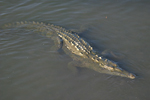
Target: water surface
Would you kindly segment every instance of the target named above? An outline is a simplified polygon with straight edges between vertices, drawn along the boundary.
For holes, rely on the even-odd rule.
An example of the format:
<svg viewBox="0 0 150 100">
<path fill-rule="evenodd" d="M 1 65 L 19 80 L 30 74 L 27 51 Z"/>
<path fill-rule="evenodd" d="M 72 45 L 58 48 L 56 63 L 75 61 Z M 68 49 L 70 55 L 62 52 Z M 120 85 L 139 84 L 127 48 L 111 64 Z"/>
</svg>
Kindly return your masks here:
<svg viewBox="0 0 150 100">
<path fill-rule="evenodd" d="M 139 76 L 134 80 L 132 80 L 125 78 L 98 73 L 89 69 L 79 69 L 78 73 L 73 72 L 67 67 L 69 62 L 73 60 L 69 56 L 64 53 L 59 53 L 52 49 L 54 42 L 49 38 L 37 34 L 28 30 L 20 30 L 19 28 L 5 29 L 0 28 L 0 100 L 42 100 L 40 99 L 47 100 L 111 100 L 112 98 L 115 100 L 149 100 L 150 82 L 150 52 L 150 29 L 149 31 L 150 22 L 149 18 L 150 14 L 150 2 L 147 0 L 123 0 L 118 2 L 109 0 L 54 0 L 51 1 L 47 0 L 21 0 L 17 1 L 3 0 L 0 3 L 0 24 L 1 28 L 5 24 L 20 21 L 35 21 L 55 24 L 74 31 L 81 31 L 80 36 L 90 43 L 93 47 L 93 48 L 99 52 L 108 51 L 112 51 L 116 55 L 120 56 L 120 58 L 112 57 L 114 56 L 108 54 L 111 60 L 118 62 L 122 67 Z"/>
</svg>

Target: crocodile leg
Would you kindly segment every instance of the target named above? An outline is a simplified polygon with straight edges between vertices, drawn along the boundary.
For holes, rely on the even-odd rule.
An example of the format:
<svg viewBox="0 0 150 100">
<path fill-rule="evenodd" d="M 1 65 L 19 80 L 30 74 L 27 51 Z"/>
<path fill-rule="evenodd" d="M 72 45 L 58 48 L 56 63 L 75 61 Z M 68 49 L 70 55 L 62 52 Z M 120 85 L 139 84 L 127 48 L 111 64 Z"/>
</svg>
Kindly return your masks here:
<svg viewBox="0 0 150 100">
<path fill-rule="evenodd" d="M 81 62 L 74 60 L 68 63 L 68 67 L 74 74 L 79 72 L 78 67 L 82 66 Z"/>
<path fill-rule="evenodd" d="M 63 41 L 60 37 L 56 36 L 58 37 L 55 36 L 50 38 L 54 41 L 55 46 L 54 44 L 51 48 L 51 50 L 53 50 L 59 52 L 61 52 L 62 51 Z"/>
</svg>

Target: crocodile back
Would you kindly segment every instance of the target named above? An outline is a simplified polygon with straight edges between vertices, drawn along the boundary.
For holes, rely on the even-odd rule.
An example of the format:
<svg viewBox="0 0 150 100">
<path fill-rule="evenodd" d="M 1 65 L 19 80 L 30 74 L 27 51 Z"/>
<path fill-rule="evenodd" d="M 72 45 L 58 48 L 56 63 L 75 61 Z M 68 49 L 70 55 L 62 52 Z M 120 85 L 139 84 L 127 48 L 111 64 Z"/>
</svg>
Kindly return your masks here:
<svg viewBox="0 0 150 100">
<path fill-rule="evenodd" d="M 93 52 L 93 49 L 89 44 L 76 34 L 73 34 L 69 32 L 65 31 L 57 31 L 58 36 L 61 38 L 62 38 L 65 43 L 67 48 L 73 53 L 77 55 L 81 56 L 85 58 L 87 58 L 90 53 Z"/>
</svg>

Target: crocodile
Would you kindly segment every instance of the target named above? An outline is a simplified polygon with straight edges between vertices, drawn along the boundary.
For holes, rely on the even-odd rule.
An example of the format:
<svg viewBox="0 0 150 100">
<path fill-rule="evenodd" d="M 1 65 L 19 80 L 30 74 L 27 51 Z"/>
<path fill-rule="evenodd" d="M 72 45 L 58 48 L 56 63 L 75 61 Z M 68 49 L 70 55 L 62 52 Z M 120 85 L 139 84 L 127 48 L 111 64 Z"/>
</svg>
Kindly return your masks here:
<svg viewBox="0 0 150 100">
<path fill-rule="evenodd" d="M 110 60 L 102 56 L 98 53 L 93 50 L 93 47 L 76 33 L 65 29 L 65 28 L 51 24 L 46 24 L 42 22 L 34 22 L 20 21 L 22 22 L 17 22 L 10 24 L 8 24 L 4 25 L 5 28 L 18 27 L 30 29 L 34 31 L 40 32 L 42 34 L 53 39 L 55 42 L 56 40 L 58 41 L 60 46 L 59 47 L 63 49 L 63 51 L 73 59 L 74 60 L 67 65 L 82 67 L 83 67 L 91 69 L 100 73 L 102 73 L 119 76 L 128 78 L 133 79 L 135 79 L 136 75 L 127 71 L 119 66 L 116 62 Z M 53 37 L 57 37 L 57 39 L 55 38 Z"/>
</svg>

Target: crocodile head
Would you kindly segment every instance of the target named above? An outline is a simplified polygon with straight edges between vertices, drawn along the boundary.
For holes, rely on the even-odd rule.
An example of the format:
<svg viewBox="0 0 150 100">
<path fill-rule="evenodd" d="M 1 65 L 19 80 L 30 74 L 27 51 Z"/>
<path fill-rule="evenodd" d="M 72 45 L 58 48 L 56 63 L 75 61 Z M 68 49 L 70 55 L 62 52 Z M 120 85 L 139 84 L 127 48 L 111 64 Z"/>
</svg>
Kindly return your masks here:
<svg viewBox="0 0 150 100">
<path fill-rule="evenodd" d="M 91 57 L 93 61 L 97 63 L 98 64 L 95 64 L 93 68 L 91 68 L 98 72 L 103 73 L 114 75 L 118 76 L 125 77 L 132 79 L 136 78 L 135 77 L 135 75 L 121 68 L 120 68 L 118 64 L 114 62 L 104 58 L 102 57 L 97 56 L 99 55 L 94 56 L 92 55 Z"/>
<path fill-rule="evenodd" d="M 103 65 L 105 66 L 100 66 L 102 67 L 106 70 L 109 70 L 105 72 L 105 73 L 113 75 L 121 76 L 122 77 L 126 77 L 132 79 L 136 78 L 135 77 L 135 75 L 126 71 L 126 70 L 119 68 L 121 67 L 109 66 L 111 65 L 107 66 L 109 65 Z"/>
<path fill-rule="evenodd" d="M 114 62 L 107 59 L 105 59 L 103 63 L 101 63 L 103 62 L 99 63 L 99 66 L 105 69 L 105 70 L 109 70 L 104 73 L 106 73 L 119 76 L 124 77 L 131 78 L 129 79 L 134 79 L 135 77 L 135 75 L 119 67 L 119 65 Z"/>
</svg>

